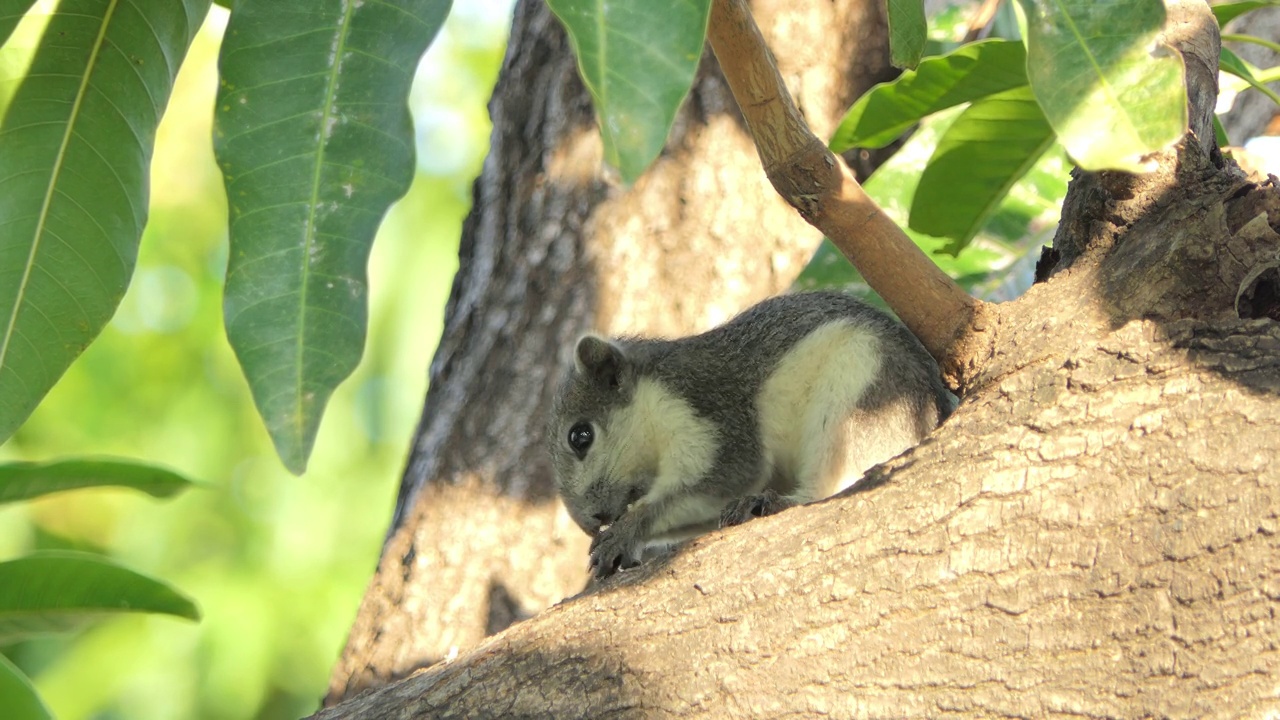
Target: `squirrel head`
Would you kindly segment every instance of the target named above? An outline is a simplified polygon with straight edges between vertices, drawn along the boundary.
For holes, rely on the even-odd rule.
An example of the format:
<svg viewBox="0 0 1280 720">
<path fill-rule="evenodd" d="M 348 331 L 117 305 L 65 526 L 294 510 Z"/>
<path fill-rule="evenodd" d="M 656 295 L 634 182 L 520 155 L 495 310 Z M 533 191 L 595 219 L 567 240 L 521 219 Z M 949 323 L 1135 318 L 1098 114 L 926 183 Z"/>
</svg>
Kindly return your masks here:
<svg viewBox="0 0 1280 720">
<path fill-rule="evenodd" d="M 585 335 L 576 342 L 573 368 L 559 388 L 548 427 L 548 441 L 556 476 L 556 487 L 572 518 L 584 531 L 593 536 L 620 517 L 630 505 L 647 493 L 653 474 L 641 471 L 638 461 L 645 451 L 631 442 L 625 420 L 633 399 L 637 379 L 635 365 L 627 355 L 624 345 L 596 335 Z"/>
</svg>

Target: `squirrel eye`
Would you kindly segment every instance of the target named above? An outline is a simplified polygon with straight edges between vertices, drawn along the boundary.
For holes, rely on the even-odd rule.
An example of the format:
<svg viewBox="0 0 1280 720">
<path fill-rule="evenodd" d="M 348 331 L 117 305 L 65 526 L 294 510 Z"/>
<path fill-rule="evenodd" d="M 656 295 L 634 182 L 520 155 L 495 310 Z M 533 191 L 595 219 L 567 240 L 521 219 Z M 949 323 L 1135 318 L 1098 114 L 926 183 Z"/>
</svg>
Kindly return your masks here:
<svg viewBox="0 0 1280 720">
<path fill-rule="evenodd" d="M 571 427 L 568 434 L 568 442 L 570 446 L 580 458 L 584 456 L 586 452 L 590 447 L 594 439 L 594 433 L 590 423 L 580 422 Z"/>
</svg>

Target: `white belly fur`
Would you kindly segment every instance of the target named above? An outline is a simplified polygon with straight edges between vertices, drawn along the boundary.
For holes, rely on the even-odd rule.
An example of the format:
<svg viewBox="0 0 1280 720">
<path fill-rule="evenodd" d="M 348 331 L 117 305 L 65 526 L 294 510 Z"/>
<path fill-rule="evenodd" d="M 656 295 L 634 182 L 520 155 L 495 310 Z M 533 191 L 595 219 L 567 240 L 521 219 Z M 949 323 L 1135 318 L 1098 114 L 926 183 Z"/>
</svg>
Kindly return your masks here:
<svg viewBox="0 0 1280 720">
<path fill-rule="evenodd" d="M 870 331 L 840 320 L 820 327 L 791 349 L 766 381 L 757 400 L 765 452 L 767 482 L 801 504 L 823 498 L 857 481 L 868 467 L 893 457 L 909 445 L 889 449 L 879 437 L 867 437 L 867 431 L 886 421 L 898 426 L 898 418 L 875 417 L 857 410 L 857 402 L 879 374 L 883 355 L 877 338 Z M 873 432 L 877 436 L 889 433 Z"/>
</svg>

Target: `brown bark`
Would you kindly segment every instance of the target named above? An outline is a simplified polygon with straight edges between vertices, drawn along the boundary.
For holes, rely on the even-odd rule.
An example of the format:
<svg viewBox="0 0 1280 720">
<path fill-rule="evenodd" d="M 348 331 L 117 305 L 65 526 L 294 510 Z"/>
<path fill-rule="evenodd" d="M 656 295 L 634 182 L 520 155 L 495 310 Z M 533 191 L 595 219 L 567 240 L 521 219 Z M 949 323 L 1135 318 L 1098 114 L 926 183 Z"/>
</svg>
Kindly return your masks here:
<svg viewBox="0 0 1280 720">
<path fill-rule="evenodd" d="M 475 187 L 475 207 L 464 228 L 459 271 L 448 307 L 444 334 L 431 369 L 431 387 L 404 479 L 392 530 L 341 659 L 333 673 L 328 703 L 390 681 L 476 645 L 482 638 L 575 592 L 585 584 L 586 539 L 552 498 L 549 464 L 542 445 L 542 421 L 569 343 L 584 330 L 678 335 L 717 324 L 748 304 L 786 288 L 821 239 L 772 191 L 714 61 L 708 56 L 660 160 L 630 190 L 614 186 L 601 175 L 599 137 L 562 30 L 541 2 L 527 0 L 516 8 L 511 44 L 490 108 L 494 123 L 491 151 Z M 883 77 L 888 62 L 883 30 L 877 43 L 852 48 L 850 20 L 882 20 L 877 0 L 846 0 L 802 6 L 779 0 L 760 0 L 755 9 L 767 36 L 788 53 L 781 67 L 811 125 L 828 134 L 849 100 Z M 846 58 L 863 72 L 844 75 L 830 58 Z"/>
</svg>

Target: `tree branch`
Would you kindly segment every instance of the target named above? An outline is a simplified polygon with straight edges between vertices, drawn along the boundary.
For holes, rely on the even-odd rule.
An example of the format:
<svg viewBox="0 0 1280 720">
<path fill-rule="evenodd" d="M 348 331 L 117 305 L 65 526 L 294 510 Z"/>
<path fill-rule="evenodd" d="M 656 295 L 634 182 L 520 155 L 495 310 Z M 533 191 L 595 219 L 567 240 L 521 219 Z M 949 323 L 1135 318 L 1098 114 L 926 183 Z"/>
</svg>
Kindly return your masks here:
<svg viewBox="0 0 1280 720">
<path fill-rule="evenodd" d="M 993 343 L 988 305 L 970 296 L 934 264 L 864 191 L 847 167 L 809 129 L 792 100 L 744 0 L 714 0 L 707 34 L 725 77 L 741 109 L 760 156 L 765 172 L 781 196 L 808 222 L 826 234 L 919 339 L 938 362 L 953 389 L 973 378 Z"/>
</svg>

